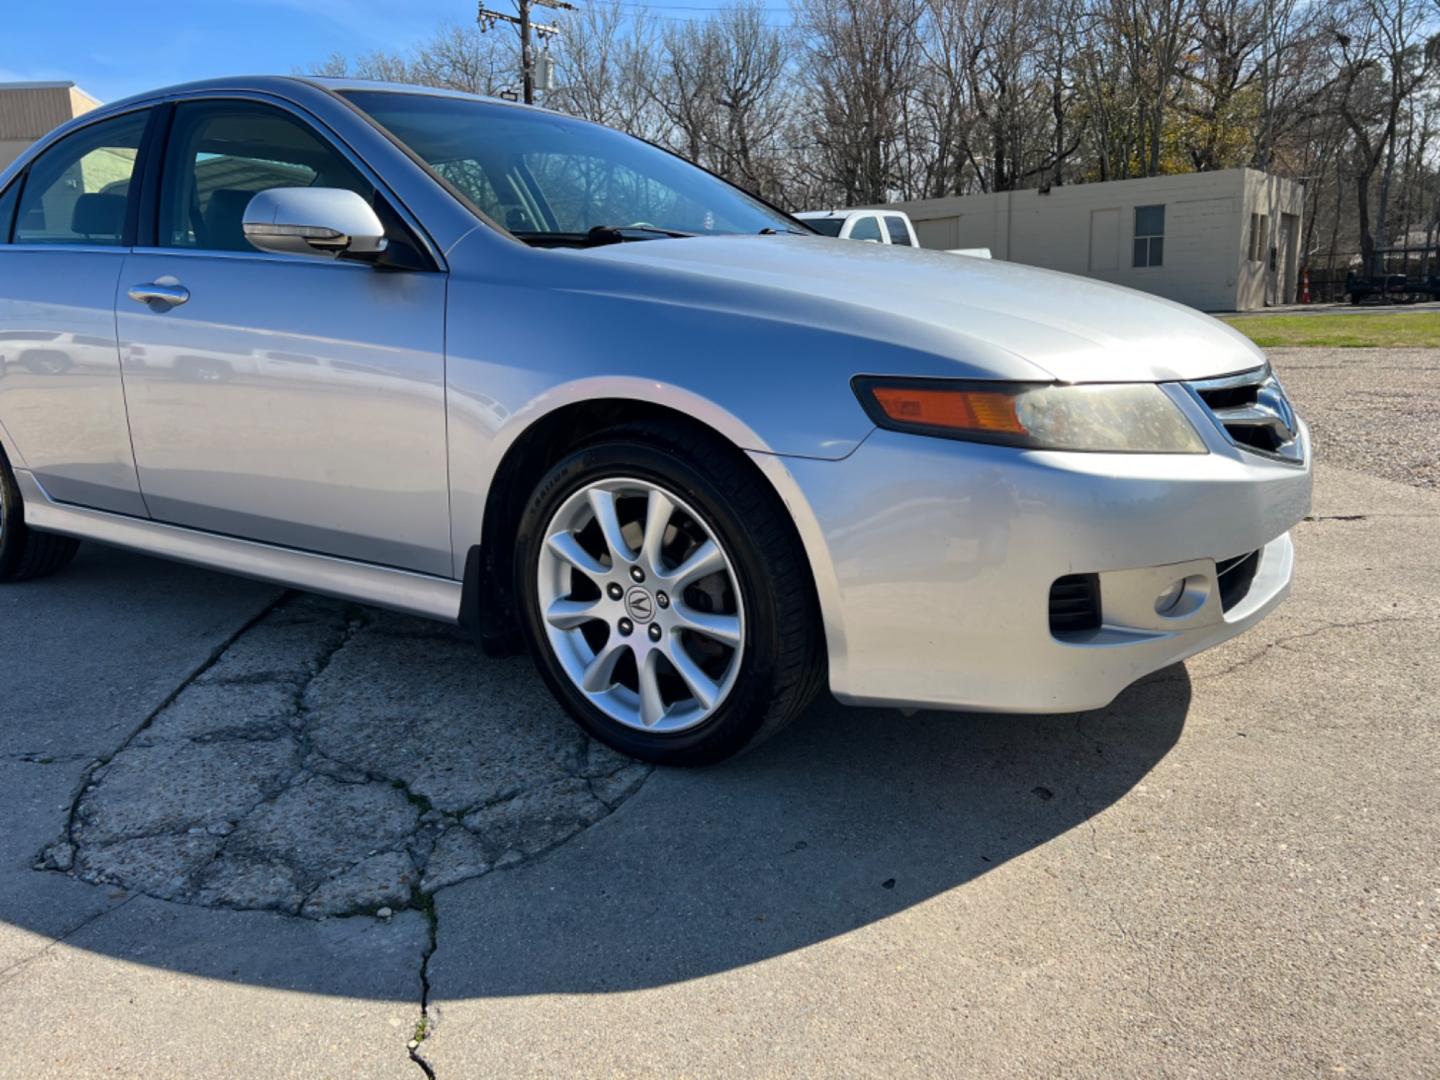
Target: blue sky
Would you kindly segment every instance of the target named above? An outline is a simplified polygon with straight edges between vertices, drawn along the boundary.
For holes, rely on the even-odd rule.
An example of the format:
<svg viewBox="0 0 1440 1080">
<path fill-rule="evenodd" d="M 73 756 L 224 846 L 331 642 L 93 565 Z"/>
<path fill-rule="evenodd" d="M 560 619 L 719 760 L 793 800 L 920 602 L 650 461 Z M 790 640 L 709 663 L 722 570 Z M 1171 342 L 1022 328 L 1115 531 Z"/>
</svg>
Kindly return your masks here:
<svg viewBox="0 0 1440 1080">
<path fill-rule="evenodd" d="M 71 80 L 103 102 L 174 82 L 231 74 L 286 73 L 321 62 L 335 51 L 355 55 L 379 49 L 395 51 L 429 35 L 440 23 L 473 19 L 474 0 L 172 0 L 168 4 L 144 0 L 0 0 L 0 80 Z M 667 18 L 688 18 L 721 0 L 659 0 L 654 12 Z M 490 0 L 491 6 L 508 11 L 510 0 Z"/>
</svg>

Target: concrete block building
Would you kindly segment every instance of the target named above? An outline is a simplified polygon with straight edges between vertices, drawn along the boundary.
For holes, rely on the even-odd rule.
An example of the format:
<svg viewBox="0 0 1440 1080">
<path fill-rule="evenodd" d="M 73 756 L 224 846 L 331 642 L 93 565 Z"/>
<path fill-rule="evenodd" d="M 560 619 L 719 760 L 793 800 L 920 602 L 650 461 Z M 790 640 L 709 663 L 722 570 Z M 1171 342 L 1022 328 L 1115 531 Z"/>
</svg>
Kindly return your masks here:
<svg viewBox="0 0 1440 1080">
<path fill-rule="evenodd" d="M 1247 168 L 1057 187 L 1045 192 L 1031 190 L 893 203 L 911 217 L 923 248 L 989 248 L 996 258 L 1093 277 L 1160 295 L 1208 311 L 1244 310 L 1295 302 L 1304 189 L 1301 184 Z"/>
<path fill-rule="evenodd" d="M 57 126 L 98 106 L 99 102 L 70 82 L 0 82 L 0 170 L 4 169 L 34 141 Z"/>
</svg>

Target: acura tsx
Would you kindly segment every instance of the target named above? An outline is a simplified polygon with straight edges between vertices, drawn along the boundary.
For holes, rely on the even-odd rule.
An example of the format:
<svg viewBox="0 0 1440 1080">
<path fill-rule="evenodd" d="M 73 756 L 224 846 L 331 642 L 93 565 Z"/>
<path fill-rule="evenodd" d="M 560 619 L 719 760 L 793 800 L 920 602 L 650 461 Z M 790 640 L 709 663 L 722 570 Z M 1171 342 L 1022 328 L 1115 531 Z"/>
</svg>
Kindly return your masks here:
<svg viewBox="0 0 1440 1080">
<path fill-rule="evenodd" d="M 1180 305 L 1097 281 L 937 252 L 836 241 L 664 150 L 609 129 L 540 109 L 431 89 L 287 76 L 202 82 L 135 97 L 85 114 L 36 144 L 0 176 L 0 582 L 61 569 L 84 538 L 464 625 L 493 653 L 529 649 L 558 701 L 593 735 L 633 756 L 677 765 L 719 761 L 777 730 L 824 688 L 846 703 L 1032 713 L 1099 708 L 1137 678 L 1245 631 L 1281 602 L 1292 576 L 1291 528 L 1309 509 L 1310 438 L 1260 351 L 1221 323 Z"/>
</svg>

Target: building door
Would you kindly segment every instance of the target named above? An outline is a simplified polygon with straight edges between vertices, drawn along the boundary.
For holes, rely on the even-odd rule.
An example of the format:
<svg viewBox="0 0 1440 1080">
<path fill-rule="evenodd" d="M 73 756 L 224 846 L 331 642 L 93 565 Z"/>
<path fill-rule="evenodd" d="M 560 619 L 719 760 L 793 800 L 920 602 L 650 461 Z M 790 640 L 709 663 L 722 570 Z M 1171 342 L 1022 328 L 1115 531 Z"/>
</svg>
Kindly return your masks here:
<svg viewBox="0 0 1440 1080">
<path fill-rule="evenodd" d="M 1294 253 L 1293 249 L 1296 231 L 1296 214 L 1281 214 L 1276 228 L 1269 237 L 1269 246 L 1266 253 L 1266 277 L 1265 302 L 1267 306 L 1281 305 L 1293 301 Z"/>
<path fill-rule="evenodd" d="M 1092 210 L 1090 218 L 1089 271 L 1095 274 L 1115 274 L 1119 269 L 1120 231 L 1120 212 L 1118 208 Z"/>
<path fill-rule="evenodd" d="M 1285 214 L 1281 213 L 1276 248 L 1276 273 L 1277 277 L 1275 290 L 1276 302 L 1282 304 L 1295 303 L 1296 293 L 1298 227 L 1298 216 L 1294 214 Z"/>
</svg>

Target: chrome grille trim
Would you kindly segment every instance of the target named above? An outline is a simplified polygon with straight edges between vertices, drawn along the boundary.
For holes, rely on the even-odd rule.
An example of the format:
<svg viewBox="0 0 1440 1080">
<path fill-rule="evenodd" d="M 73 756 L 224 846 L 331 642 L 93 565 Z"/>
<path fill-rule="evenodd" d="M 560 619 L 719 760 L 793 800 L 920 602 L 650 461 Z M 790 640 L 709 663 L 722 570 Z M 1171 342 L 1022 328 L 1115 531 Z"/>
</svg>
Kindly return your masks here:
<svg viewBox="0 0 1440 1080">
<path fill-rule="evenodd" d="M 1283 387 L 1267 363 L 1262 367 L 1231 375 L 1184 383 L 1185 388 L 1203 408 L 1229 442 L 1241 451 L 1296 465 L 1303 465 L 1303 447 L 1299 437 L 1299 423 Z"/>
</svg>

